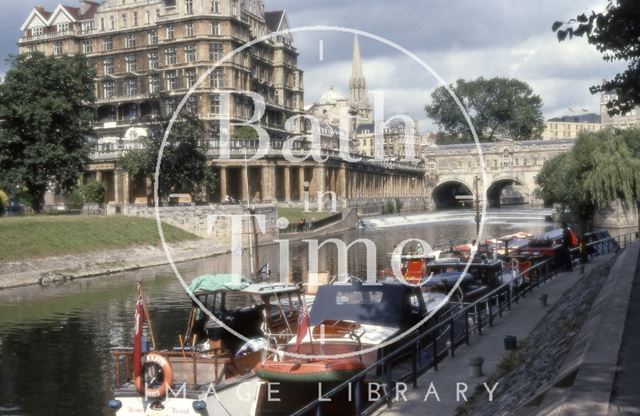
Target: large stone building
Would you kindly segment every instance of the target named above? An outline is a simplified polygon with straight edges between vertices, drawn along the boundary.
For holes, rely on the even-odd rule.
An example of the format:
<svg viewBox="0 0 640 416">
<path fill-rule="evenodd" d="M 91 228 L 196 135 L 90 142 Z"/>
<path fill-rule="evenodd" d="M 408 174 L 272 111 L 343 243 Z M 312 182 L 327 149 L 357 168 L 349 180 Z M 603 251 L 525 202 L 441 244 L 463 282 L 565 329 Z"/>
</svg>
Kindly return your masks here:
<svg viewBox="0 0 640 416">
<path fill-rule="evenodd" d="M 307 189 L 314 198 L 317 192 L 332 191 L 342 198 L 394 196 L 392 184 L 404 184 L 397 196 L 421 196 L 422 171 L 414 166 L 390 165 L 381 161 L 347 162 L 337 150 L 341 132 L 326 122 L 322 128 L 324 163 L 305 160 L 293 163 L 283 158 L 282 150 L 285 140 L 306 128 L 297 116 L 303 115 L 303 73 L 297 65 L 298 53 L 289 34 L 279 34 L 260 42 L 224 61 L 225 56 L 251 40 L 289 28 L 285 11 L 267 12 L 261 0 L 106 0 L 100 3 L 81 0 L 80 7 L 58 6 L 52 12 L 37 6 L 24 22 L 19 42 L 20 52 L 41 51 L 49 55 L 84 54 L 96 70 L 95 89 L 95 129 L 98 138 L 85 179 L 92 177 L 106 184 L 106 202 L 125 203 L 147 200 L 151 192 L 148 180 L 133 184 L 117 167 L 123 153 L 139 145 L 149 126 L 172 114 L 189 89 L 195 87 L 183 110 L 196 115 L 207 124 L 208 132 L 203 143 L 213 164 L 218 170 L 218 191 L 209 200 L 222 200 L 228 195 L 237 199 L 271 202 L 300 200 Z M 266 109 L 258 125 L 269 133 L 270 151 L 264 158 L 244 164 L 245 151 L 251 156 L 257 149 L 258 140 L 237 137 L 231 126 L 231 157 L 220 153 L 221 120 L 229 120 L 231 125 L 248 121 L 254 113 L 254 101 L 247 95 L 236 91 L 249 91 L 259 94 L 266 102 Z M 353 94 L 350 105 L 365 114 L 366 84 L 362 76 L 352 79 Z M 231 94 L 229 112 L 222 115 L 221 99 Z M 294 150 L 302 154 L 308 150 L 309 144 L 301 140 Z M 380 186 L 382 176 L 392 176 L 388 190 Z M 202 84 L 194 85 L 214 65 L 218 65 Z M 285 129 L 285 120 L 294 118 L 293 128 Z"/>
<path fill-rule="evenodd" d="M 608 110 L 606 106 L 610 101 L 616 99 L 617 95 L 616 91 L 609 91 L 601 93 L 600 106 L 601 122 L 603 127 L 625 128 L 630 127 L 636 127 L 640 126 L 640 106 L 637 106 L 629 112 L 623 115 L 617 115 L 611 116 L 608 114 Z"/>
<path fill-rule="evenodd" d="M 593 132 L 601 130 L 600 116 L 592 113 L 587 114 L 558 117 L 545 121 L 545 126 L 542 137 L 545 140 L 572 139 L 577 138 L 578 134 L 582 132 Z"/>
</svg>

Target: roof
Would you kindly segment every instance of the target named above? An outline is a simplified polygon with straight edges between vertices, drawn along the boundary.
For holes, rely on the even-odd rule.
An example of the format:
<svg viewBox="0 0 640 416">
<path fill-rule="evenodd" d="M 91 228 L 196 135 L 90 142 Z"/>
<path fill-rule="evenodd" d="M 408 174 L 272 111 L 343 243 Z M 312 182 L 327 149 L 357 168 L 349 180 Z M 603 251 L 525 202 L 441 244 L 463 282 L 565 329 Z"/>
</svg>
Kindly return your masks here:
<svg viewBox="0 0 640 416">
<path fill-rule="evenodd" d="M 267 26 L 270 31 L 275 32 L 279 30 L 281 22 L 284 16 L 285 12 L 283 9 L 278 11 L 270 11 L 264 13 L 265 18 L 265 22 Z"/>
<path fill-rule="evenodd" d="M 295 293 L 300 291 L 300 287 L 298 285 L 281 283 L 255 283 L 248 286 L 242 289 L 242 292 L 248 293 L 254 295 L 284 294 L 291 293 Z"/>
</svg>

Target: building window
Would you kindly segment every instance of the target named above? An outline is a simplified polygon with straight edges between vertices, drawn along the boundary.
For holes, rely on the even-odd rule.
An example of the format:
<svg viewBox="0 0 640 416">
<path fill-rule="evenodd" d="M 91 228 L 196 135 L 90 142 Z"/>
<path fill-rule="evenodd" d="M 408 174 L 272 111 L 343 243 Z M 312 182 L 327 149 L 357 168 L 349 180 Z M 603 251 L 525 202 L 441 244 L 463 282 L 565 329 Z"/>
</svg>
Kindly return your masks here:
<svg viewBox="0 0 640 416">
<path fill-rule="evenodd" d="M 166 65 L 173 65 L 177 63 L 177 57 L 176 48 L 167 48 L 165 52 L 165 61 Z"/>
<path fill-rule="evenodd" d="M 185 0 L 186 12 L 186 14 L 190 14 L 189 15 L 193 14 L 193 0 Z"/>
<path fill-rule="evenodd" d="M 89 21 L 87 22 L 83 22 L 81 26 L 81 31 L 86 34 L 87 33 L 91 33 L 94 29 L 94 23 L 93 21 Z"/>
<path fill-rule="evenodd" d="M 214 13 L 220 13 L 220 1 L 218 0 L 212 0 L 211 3 L 211 12 Z"/>
<path fill-rule="evenodd" d="M 178 82 L 177 75 L 176 71 L 171 71 L 166 73 L 166 89 L 169 91 L 176 90 L 178 87 Z"/>
<path fill-rule="evenodd" d="M 112 16 L 110 16 L 110 28 L 111 30 L 115 30 L 115 18 L 112 14 Z"/>
<path fill-rule="evenodd" d="M 147 9 L 147 11 L 145 11 L 145 24 L 150 24 L 150 13 Z"/>
<path fill-rule="evenodd" d="M 221 33 L 220 23 L 216 22 L 213 22 L 211 25 L 211 34 L 215 36 L 219 36 Z"/>
<path fill-rule="evenodd" d="M 85 54 L 89 54 L 93 53 L 93 41 L 91 40 L 85 40 L 83 43 L 83 53 Z"/>
<path fill-rule="evenodd" d="M 157 75 L 151 75 L 148 80 L 149 92 L 150 94 L 154 94 L 159 92 L 160 83 L 159 76 Z"/>
<path fill-rule="evenodd" d="M 133 97 L 137 95 L 138 95 L 138 81 L 135 79 L 127 79 L 125 82 L 125 93 L 127 97 Z"/>
<path fill-rule="evenodd" d="M 105 51 L 111 51 L 113 48 L 113 42 L 111 37 L 107 37 L 102 39 L 102 50 Z"/>
<path fill-rule="evenodd" d="M 174 98 L 168 98 L 166 101 L 166 111 L 167 115 L 173 114 L 176 111 L 177 107 L 177 100 Z"/>
<path fill-rule="evenodd" d="M 190 88 L 196 84 L 196 70 L 194 69 L 186 69 L 185 72 L 185 76 L 187 85 L 187 88 Z"/>
<path fill-rule="evenodd" d="M 107 80 L 103 82 L 103 97 L 107 99 L 115 97 L 116 94 L 115 83 L 113 80 Z"/>
<path fill-rule="evenodd" d="M 186 37 L 190 37 L 194 36 L 194 26 L 192 22 L 190 22 L 185 25 L 185 35 Z"/>
<path fill-rule="evenodd" d="M 136 34 L 127 34 L 125 37 L 125 47 L 128 48 L 134 48 L 136 45 Z"/>
<path fill-rule="evenodd" d="M 39 36 L 43 35 L 43 27 L 42 27 L 31 28 L 32 36 Z"/>
<path fill-rule="evenodd" d="M 197 102 L 197 97 L 192 95 L 188 98 L 186 103 L 185 104 L 185 108 L 188 113 L 193 114 L 197 114 L 198 107 Z"/>
<path fill-rule="evenodd" d="M 212 61 L 216 62 L 223 58 L 223 44 L 219 43 L 213 43 L 209 45 L 209 60 Z"/>
<path fill-rule="evenodd" d="M 148 34 L 148 44 L 151 45 L 156 45 L 158 42 L 158 34 L 156 30 L 150 30 Z"/>
<path fill-rule="evenodd" d="M 61 23 L 57 25 L 57 31 L 61 33 L 63 33 L 69 31 L 69 23 Z"/>
<path fill-rule="evenodd" d="M 220 96 L 219 94 L 212 94 L 210 97 L 210 113 L 215 114 L 220 114 L 221 111 Z"/>
<path fill-rule="evenodd" d="M 122 14 L 121 17 L 121 28 L 126 28 L 127 26 L 127 16 L 126 14 Z"/>
<path fill-rule="evenodd" d="M 127 55 L 125 58 L 126 67 L 126 71 L 132 73 L 136 72 L 137 68 L 137 64 L 136 57 L 135 55 Z"/>
<path fill-rule="evenodd" d="M 53 55 L 62 55 L 63 51 L 62 42 L 58 41 L 53 43 Z"/>
<path fill-rule="evenodd" d="M 103 71 L 105 75 L 113 74 L 114 70 L 114 63 L 113 58 L 107 58 L 103 60 Z"/>
<path fill-rule="evenodd" d="M 157 70 L 158 68 L 159 61 L 157 52 L 149 52 L 147 56 L 148 56 L 148 66 L 149 70 Z"/>
<path fill-rule="evenodd" d="M 224 86 L 223 68 L 216 68 L 210 75 L 210 87 L 215 88 L 223 88 Z"/>
<path fill-rule="evenodd" d="M 137 12 L 133 12 L 133 27 L 138 26 L 138 14 Z"/>
<path fill-rule="evenodd" d="M 192 44 L 190 45 L 185 46 L 185 58 L 186 62 L 193 63 L 191 62 L 196 62 L 197 58 L 197 55 L 196 46 Z"/>
<path fill-rule="evenodd" d="M 175 30 L 173 25 L 170 25 L 166 27 L 166 39 L 175 39 Z"/>
<path fill-rule="evenodd" d="M 100 28 L 103 32 L 104 31 L 106 27 L 105 26 L 105 20 L 103 16 L 101 19 L 100 17 Z"/>
</svg>

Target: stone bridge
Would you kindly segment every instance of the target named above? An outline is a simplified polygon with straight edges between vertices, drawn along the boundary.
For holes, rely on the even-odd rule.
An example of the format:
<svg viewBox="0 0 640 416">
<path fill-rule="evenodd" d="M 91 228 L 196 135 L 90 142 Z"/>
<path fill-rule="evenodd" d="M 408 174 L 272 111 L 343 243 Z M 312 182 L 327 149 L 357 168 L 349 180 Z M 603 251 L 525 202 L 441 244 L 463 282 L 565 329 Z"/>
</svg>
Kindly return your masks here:
<svg viewBox="0 0 640 416">
<path fill-rule="evenodd" d="M 476 180 L 481 199 L 483 187 L 486 189 L 487 201 L 490 207 L 514 204 L 536 204 L 541 202 L 534 195 L 536 177 L 545 161 L 572 148 L 575 140 L 535 140 L 518 142 L 506 139 L 495 142 L 481 144 L 482 157 L 485 164 L 486 183 L 482 184 L 479 148 L 474 144 L 446 145 L 428 148 L 425 152 L 425 158 L 427 171 L 425 184 L 427 193 L 431 198 L 436 208 L 444 208 L 473 203 L 458 196 L 475 196 Z"/>
</svg>

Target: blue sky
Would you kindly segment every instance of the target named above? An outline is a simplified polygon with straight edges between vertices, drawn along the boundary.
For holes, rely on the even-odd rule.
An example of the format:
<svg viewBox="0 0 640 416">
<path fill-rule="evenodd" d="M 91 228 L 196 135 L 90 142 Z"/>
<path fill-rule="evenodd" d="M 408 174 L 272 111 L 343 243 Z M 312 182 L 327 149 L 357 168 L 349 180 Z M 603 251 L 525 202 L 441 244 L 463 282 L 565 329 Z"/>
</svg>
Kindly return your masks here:
<svg viewBox="0 0 640 416">
<path fill-rule="evenodd" d="M 604 63 L 596 50 L 582 39 L 559 44 L 550 29 L 552 21 L 570 18 L 581 12 L 605 7 L 605 0 L 574 0 L 570 2 L 515 0 L 407 0 L 390 2 L 386 0 L 265 0 L 266 10 L 286 9 L 291 27 L 318 25 L 342 26 L 366 31 L 388 39 L 416 54 L 449 83 L 461 78 L 503 76 L 517 78 L 529 83 L 542 98 L 546 118 L 570 113 L 570 109 L 599 112 L 599 98 L 590 94 L 587 87 L 614 75 L 621 65 Z M 391 48 L 366 38 L 361 40 L 365 74 L 370 89 L 384 91 L 386 115 L 405 113 L 417 118 L 424 118 L 422 110 L 437 82 L 430 74 L 406 57 Z M 300 52 L 300 63 L 305 72 L 306 104 L 316 101 L 332 84 L 339 92 L 347 93 L 350 70 L 352 36 L 327 32 L 295 34 L 295 40 Z M 0 55 L 3 59 L 0 74 L 8 70 L 3 58 L 17 51 L 16 43 L 21 25 L 37 3 L 51 10 L 60 2 L 52 0 L 2 0 Z M 324 43 L 324 60 L 319 60 L 318 45 L 321 38 Z M 68 0 L 66 4 L 77 6 L 76 0 Z"/>
</svg>

